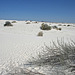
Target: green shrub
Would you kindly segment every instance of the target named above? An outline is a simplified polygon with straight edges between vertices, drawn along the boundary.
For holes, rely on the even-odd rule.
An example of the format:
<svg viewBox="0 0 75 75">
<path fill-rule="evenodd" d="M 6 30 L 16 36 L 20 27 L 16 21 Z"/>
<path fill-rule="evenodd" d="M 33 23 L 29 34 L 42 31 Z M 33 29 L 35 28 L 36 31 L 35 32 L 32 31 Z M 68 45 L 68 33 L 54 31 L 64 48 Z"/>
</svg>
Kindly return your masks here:
<svg viewBox="0 0 75 75">
<path fill-rule="evenodd" d="M 6 26 L 13 26 L 9 21 L 5 21 L 7 22 L 3 25 Z"/>
<path fill-rule="evenodd" d="M 42 23 L 40 28 L 43 30 L 51 30 L 51 26 L 47 26 L 49 25 L 43 23 L 43 25 Z"/>
</svg>

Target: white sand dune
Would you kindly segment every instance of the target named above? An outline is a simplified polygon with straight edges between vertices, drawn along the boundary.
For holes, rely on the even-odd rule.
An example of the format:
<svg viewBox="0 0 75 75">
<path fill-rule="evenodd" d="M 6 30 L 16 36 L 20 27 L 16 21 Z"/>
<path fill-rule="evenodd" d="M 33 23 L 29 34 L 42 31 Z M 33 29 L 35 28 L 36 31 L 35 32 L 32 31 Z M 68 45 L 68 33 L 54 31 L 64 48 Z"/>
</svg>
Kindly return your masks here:
<svg viewBox="0 0 75 75">
<path fill-rule="evenodd" d="M 40 50 L 41 52 L 41 47 L 44 46 L 44 42 L 47 46 L 48 45 L 51 43 L 49 42 L 53 40 L 56 41 L 58 37 L 58 39 L 64 38 L 65 41 L 68 42 L 66 41 L 71 39 L 75 41 L 75 27 L 73 25 L 68 27 L 67 26 L 63 26 L 63 23 L 62 26 L 59 26 L 63 29 L 61 31 L 52 29 L 53 30 L 45 31 L 41 30 L 40 27 L 42 22 L 28 24 L 27 25 L 25 21 L 15 21 L 18 23 L 12 23 L 13 25 L 13 27 L 4 27 L 4 22 L 5 24 L 6 20 L 0 20 L 0 71 L 1 73 L 2 69 L 8 68 L 6 66 L 6 64 L 9 64 L 11 60 L 11 62 L 13 62 L 18 63 L 16 62 L 21 63 L 25 63 L 25 61 L 29 59 L 31 56 L 35 56 L 33 57 L 37 56 L 37 54 Z M 43 31 L 43 37 L 41 37 L 37 36 L 38 32 L 41 32 L 39 31 Z M 58 25 L 58 23 L 53 23 L 50 25 Z M 12 20 L 8 20 L 11 22 L 12 22 Z M 16 65 L 17 67 L 17 64 Z"/>
</svg>

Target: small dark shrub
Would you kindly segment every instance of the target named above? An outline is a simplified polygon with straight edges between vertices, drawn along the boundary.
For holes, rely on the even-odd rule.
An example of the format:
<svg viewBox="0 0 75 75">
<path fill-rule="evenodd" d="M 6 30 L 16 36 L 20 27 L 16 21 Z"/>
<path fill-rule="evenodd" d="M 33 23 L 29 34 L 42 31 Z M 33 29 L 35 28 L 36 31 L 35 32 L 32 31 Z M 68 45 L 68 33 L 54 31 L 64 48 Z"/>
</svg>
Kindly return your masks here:
<svg viewBox="0 0 75 75">
<path fill-rule="evenodd" d="M 37 36 L 43 36 L 43 32 L 41 31 L 40 31 Z"/>
<path fill-rule="evenodd" d="M 53 29 L 57 29 L 59 27 L 55 26 L 52 26 Z"/>
<path fill-rule="evenodd" d="M 57 30 L 59 30 L 59 28 L 54 28 Z"/>
<path fill-rule="evenodd" d="M 67 25 L 62 25 L 65 26 Z"/>
<path fill-rule="evenodd" d="M 34 23 L 38 23 L 36 20 Z"/>
<path fill-rule="evenodd" d="M 62 26 L 60 23 L 58 26 Z"/>
<path fill-rule="evenodd" d="M 5 21 L 7 22 L 3 25 L 6 26 L 13 26 L 9 21 Z"/>
<path fill-rule="evenodd" d="M 68 25 L 66 26 L 70 26 L 72 25 Z"/>
<path fill-rule="evenodd" d="M 51 26 L 47 26 L 49 25 L 43 23 L 43 25 L 42 23 L 40 28 L 43 30 L 51 30 Z"/>
<path fill-rule="evenodd" d="M 30 22 L 25 23 L 28 24 L 30 24 Z"/>
<path fill-rule="evenodd" d="M 58 28 L 58 30 L 63 30 L 60 28 Z"/>
<path fill-rule="evenodd" d="M 12 23 L 16 23 L 16 21 L 12 21 Z"/>
<path fill-rule="evenodd" d="M 74 75 L 75 75 L 75 47 L 75 43 L 73 40 L 70 44 L 70 42 L 66 43 L 62 40 L 60 42 L 58 39 L 56 44 L 53 40 L 52 45 L 50 42 L 50 46 L 48 46 L 44 45 L 46 46 L 41 49 L 43 49 L 41 53 L 40 51 L 37 57 L 32 57 L 32 59 L 29 63 L 32 65 L 36 65 L 40 67 L 44 67 L 45 66 L 47 70 L 47 66 L 49 70 L 48 71 L 54 70 L 52 71 L 58 73 L 56 74 L 55 73 L 51 75 Z M 69 71 L 66 73 L 71 72 L 69 73 L 74 73 L 74 74 L 66 74 L 65 71 L 65 70 Z M 61 73 L 63 74 L 60 74 Z"/>
</svg>

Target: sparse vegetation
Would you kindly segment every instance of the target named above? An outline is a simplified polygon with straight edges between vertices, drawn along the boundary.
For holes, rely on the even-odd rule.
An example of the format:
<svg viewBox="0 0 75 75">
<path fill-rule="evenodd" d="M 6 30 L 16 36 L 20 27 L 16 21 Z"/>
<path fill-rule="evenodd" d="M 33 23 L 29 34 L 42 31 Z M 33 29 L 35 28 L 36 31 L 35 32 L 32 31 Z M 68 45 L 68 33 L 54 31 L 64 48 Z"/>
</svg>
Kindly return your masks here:
<svg viewBox="0 0 75 75">
<path fill-rule="evenodd" d="M 61 30 L 63 29 L 56 27 L 58 26 L 52 26 L 52 28 L 57 30 Z"/>
<path fill-rule="evenodd" d="M 62 26 L 62 24 L 57 25 L 60 26 Z"/>
<path fill-rule="evenodd" d="M 40 28 L 43 30 L 51 30 L 51 26 L 49 26 L 46 24 L 42 23 Z"/>
<path fill-rule="evenodd" d="M 13 26 L 9 21 L 5 21 L 7 22 L 3 25 L 6 26 Z"/>
<path fill-rule="evenodd" d="M 16 23 L 16 21 L 12 21 L 12 23 Z"/>
<path fill-rule="evenodd" d="M 62 25 L 65 26 L 67 25 Z"/>
<path fill-rule="evenodd" d="M 28 24 L 30 24 L 30 22 L 25 23 Z"/>
<path fill-rule="evenodd" d="M 72 25 L 68 25 L 66 26 L 70 26 Z"/>
<path fill-rule="evenodd" d="M 52 26 L 53 29 L 58 29 L 58 27 L 56 26 Z"/>
<path fill-rule="evenodd" d="M 36 20 L 34 23 L 38 23 Z"/>
<path fill-rule="evenodd" d="M 64 66 L 65 68 L 63 69 L 66 69 L 71 68 L 71 72 L 74 71 L 75 71 L 75 42 L 74 41 L 66 43 L 63 41 L 61 41 L 57 40 L 57 45 L 53 40 L 52 45 L 53 46 L 49 45 L 51 46 L 46 46 L 45 44 L 45 48 L 43 48 L 42 52 L 38 54 L 38 58 L 33 57 L 35 58 L 32 60 L 32 63 L 39 66 L 43 66 L 47 65 L 50 66 L 48 65 L 54 66 L 52 67 L 58 66 L 58 69 L 60 65 L 60 67 Z"/>
<path fill-rule="evenodd" d="M 60 28 L 58 28 L 58 30 L 63 30 Z"/>
<path fill-rule="evenodd" d="M 43 32 L 41 31 L 40 31 L 37 36 L 43 36 Z"/>
</svg>

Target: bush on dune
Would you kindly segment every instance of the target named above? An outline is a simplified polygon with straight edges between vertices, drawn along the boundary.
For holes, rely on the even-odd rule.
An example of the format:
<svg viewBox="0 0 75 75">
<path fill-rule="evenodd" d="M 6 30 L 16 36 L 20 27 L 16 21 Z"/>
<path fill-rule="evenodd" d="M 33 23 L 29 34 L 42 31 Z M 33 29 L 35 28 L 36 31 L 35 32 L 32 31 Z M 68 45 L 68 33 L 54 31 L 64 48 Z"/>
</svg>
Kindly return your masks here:
<svg viewBox="0 0 75 75">
<path fill-rule="evenodd" d="M 56 28 L 56 30 L 61 30 L 59 31 L 63 30 L 60 28 Z"/>
<path fill-rule="evenodd" d="M 30 22 L 25 23 L 28 24 L 30 24 Z"/>
<path fill-rule="evenodd" d="M 67 25 L 68 27 L 72 25 Z"/>
<path fill-rule="evenodd" d="M 16 21 L 12 21 L 12 23 L 16 23 Z"/>
<path fill-rule="evenodd" d="M 34 23 L 38 23 L 36 20 Z"/>
<path fill-rule="evenodd" d="M 13 26 L 9 21 L 5 21 L 7 22 L 3 25 L 6 26 Z"/>
<path fill-rule="evenodd" d="M 43 36 L 43 32 L 41 31 L 40 31 L 37 36 Z"/>
<path fill-rule="evenodd" d="M 40 28 L 43 30 L 51 30 L 51 26 L 49 26 L 46 24 L 42 23 Z"/>
<path fill-rule="evenodd" d="M 59 28 L 57 29 L 61 30 L 63 29 Z"/>
<path fill-rule="evenodd" d="M 65 26 L 67 25 L 62 25 Z"/>
<path fill-rule="evenodd" d="M 39 66 L 43 66 L 48 65 L 49 66 L 50 65 L 54 67 L 57 66 L 65 66 L 67 68 L 71 68 L 71 72 L 74 71 L 75 71 L 75 42 L 74 41 L 66 43 L 63 41 L 61 41 L 57 40 L 57 45 L 53 40 L 52 44 L 53 45 L 49 47 L 45 45 L 45 50 L 44 50 L 40 53 L 38 54 L 38 58 L 33 57 L 35 58 L 32 60 L 32 63 Z"/>
<path fill-rule="evenodd" d="M 52 26 L 52 28 L 58 30 L 62 30 L 62 28 L 58 28 L 57 26 Z"/>
<path fill-rule="evenodd" d="M 62 26 L 62 24 L 58 24 L 58 26 Z"/>
<path fill-rule="evenodd" d="M 55 26 L 52 26 L 53 29 L 57 29 L 59 27 Z"/>
</svg>

